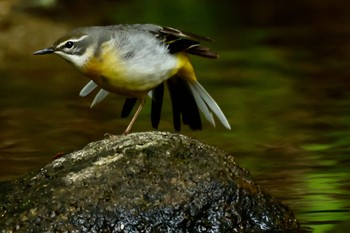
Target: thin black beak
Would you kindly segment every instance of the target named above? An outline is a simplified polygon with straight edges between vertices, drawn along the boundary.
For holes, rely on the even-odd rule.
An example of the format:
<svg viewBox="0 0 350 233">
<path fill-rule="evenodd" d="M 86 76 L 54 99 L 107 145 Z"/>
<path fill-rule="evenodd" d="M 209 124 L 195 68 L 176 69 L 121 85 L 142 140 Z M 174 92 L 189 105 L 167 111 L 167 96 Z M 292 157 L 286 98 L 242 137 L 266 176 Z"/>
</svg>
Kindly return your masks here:
<svg viewBox="0 0 350 233">
<path fill-rule="evenodd" d="M 51 47 L 50 48 L 46 48 L 41 50 L 39 50 L 33 53 L 33 55 L 39 55 L 50 54 L 54 53 L 55 50 Z"/>
</svg>

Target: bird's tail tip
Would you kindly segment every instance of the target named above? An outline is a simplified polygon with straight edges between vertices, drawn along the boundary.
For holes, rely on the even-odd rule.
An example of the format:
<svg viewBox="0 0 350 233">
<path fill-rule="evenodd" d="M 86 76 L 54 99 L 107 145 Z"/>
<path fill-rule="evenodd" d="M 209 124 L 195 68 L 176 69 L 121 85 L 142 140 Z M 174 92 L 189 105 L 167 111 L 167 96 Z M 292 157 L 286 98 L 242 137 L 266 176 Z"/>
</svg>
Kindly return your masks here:
<svg viewBox="0 0 350 233">
<path fill-rule="evenodd" d="M 228 129 L 229 130 L 231 130 L 231 127 L 226 117 L 218 105 L 215 101 L 199 82 L 195 80 L 193 80 L 188 82 L 189 86 L 191 90 L 195 100 L 199 108 L 204 115 L 207 120 L 215 127 L 215 121 L 213 117 L 213 114 L 217 117 L 224 127 Z"/>
</svg>

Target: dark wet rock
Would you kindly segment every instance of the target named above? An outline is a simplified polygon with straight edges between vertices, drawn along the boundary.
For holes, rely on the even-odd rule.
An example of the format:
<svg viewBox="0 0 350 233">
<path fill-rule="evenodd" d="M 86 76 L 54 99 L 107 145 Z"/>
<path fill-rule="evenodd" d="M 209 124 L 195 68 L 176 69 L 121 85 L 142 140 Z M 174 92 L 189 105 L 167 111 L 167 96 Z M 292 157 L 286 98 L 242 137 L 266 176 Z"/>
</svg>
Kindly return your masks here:
<svg viewBox="0 0 350 233">
<path fill-rule="evenodd" d="M 29 175 L 21 179 L 0 184 L 0 232 L 172 232 L 270 232 L 274 230 L 289 230 L 298 229 L 299 225 L 292 212 L 284 205 L 252 181 L 247 171 L 236 165 L 233 156 L 182 135 L 162 132 L 146 132 L 106 139 L 91 143 L 81 150 L 57 159 L 43 168 L 38 173 Z"/>
</svg>

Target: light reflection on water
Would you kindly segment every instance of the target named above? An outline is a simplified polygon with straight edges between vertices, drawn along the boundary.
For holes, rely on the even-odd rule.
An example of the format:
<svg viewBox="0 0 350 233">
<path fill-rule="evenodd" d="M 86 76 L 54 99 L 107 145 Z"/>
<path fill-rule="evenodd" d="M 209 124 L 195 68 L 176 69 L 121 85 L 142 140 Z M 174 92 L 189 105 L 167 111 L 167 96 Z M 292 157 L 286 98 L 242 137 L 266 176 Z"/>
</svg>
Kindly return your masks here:
<svg viewBox="0 0 350 233">
<path fill-rule="evenodd" d="M 223 109 L 232 125 L 232 131 L 226 131 L 223 127 L 213 128 L 206 123 L 202 132 L 194 132 L 184 128 L 181 133 L 198 139 L 206 143 L 217 146 L 235 155 L 238 164 L 250 170 L 256 181 L 291 207 L 303 225 L 314 228 L 314 232 L 323 232 L 330 229 L 337 223 L 350 220 L 350 194 L 349 179 L 350 175 L 348 106 L 350 101 L 349 84 L 346 80 L 347 74 L 344 69 L 344 60 L 340 60 L 337 64 L 330 58 L 320 66 L 319 61 L 314 59 L 314 51 L 302 46 L 290 47 L 287 34 L 277 47 L 271 41 L 277 38 L 269 38 L 255 46 L 232 50 L 228 47 L 222 51 L 220 61 L 203 61 L 195 59 L 198 78 Z M 46 58 L 29 58 L 29 70 L 24 69 L 14 72 L 10 69 L 2 69 L 1 74 L 2 84 L 0 88 L 1 105 L 0 120 L 1 131 L 0 138 L 0 180 L 6 180 L 40 168 L 52 160 L 56 153 L 77 150 L 91 141 L 101 139 L 105 133 L 121 133 L 129 121 L 119 119 L 123 98 L 111 96 L 92 110 L 88 108 L 93 97 L 83 99 L 78 97 L 78 93 L 88 80 L 80 75 L 66 64 L 55 57 Z M 151 130 L 148 107 L 141 114 L 133 131 L 144 131 Z M 172 131 L 171 110 L 167 99 L 168 106 L 164 106 L 160 130 Z M 340 48 L 346 44 L 337 44 Z M 336 60 L 337 53 L 332 54 Z"/>
</svg>

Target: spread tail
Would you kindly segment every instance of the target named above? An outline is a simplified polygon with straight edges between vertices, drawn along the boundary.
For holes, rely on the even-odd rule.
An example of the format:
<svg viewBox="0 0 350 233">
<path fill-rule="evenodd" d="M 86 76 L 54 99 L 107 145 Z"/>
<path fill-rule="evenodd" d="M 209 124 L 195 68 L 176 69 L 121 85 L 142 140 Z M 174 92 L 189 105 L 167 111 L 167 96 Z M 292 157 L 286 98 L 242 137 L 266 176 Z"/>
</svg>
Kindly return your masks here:
<svg viewBox="0 0 350 233">
<path fill-rule="evenodd" d="M 215 101 L 209 94 L 200 84 L 198 81 L 194 80 L 193 81 L 189 81 L 187 82 L 191 90 L 195 100 L 199 108 L 204 115 L 207 120 L 214 126 L 215 126 L 215 122 L 212 113 L 218 118 L 225 128 L 230 129 L 231 129 L 230 125 L 227 120 L 225 116 L 218 105 Z"/>
<path fill-rule="evenodd" d="M 173 111 L 173 119 L 174 127 L 176 131 L 180 131 L 181 127 L 181 119 L 184 124 L 189 125 L 192 130 L 198 130 L 202 129 L 202 125 L 198 108 L 195 100 L 185 80 L 175 75 L 175 76 L 167 80 L 167 82 L 171 99 Z"/>
</svg>

